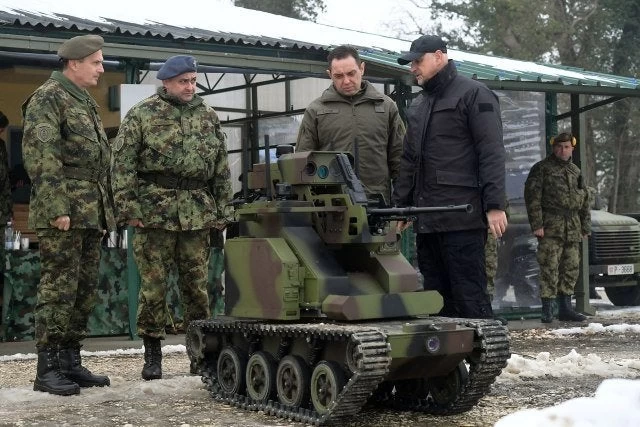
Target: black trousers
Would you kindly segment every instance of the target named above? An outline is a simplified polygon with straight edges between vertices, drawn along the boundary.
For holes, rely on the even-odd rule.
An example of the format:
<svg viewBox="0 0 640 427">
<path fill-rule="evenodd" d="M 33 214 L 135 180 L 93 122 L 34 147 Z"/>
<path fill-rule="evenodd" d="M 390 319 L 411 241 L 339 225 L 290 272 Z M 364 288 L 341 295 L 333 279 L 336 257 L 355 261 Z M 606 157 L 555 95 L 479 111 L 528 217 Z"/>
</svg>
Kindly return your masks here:
<svg viewBox="0 0 640 427">
<path fill-rule="evenodd" d="M 490 301 L 486 291 L 487 281 L 486 277 L 484 248 L 486 240 L 486 229 L 434 233 L 418 233 L 416 239 L 418 264 L 424 279 L 424 290 L 437 290 L 442 296 L 445 303 L 439 315 L 450 317 L 479 318 L 492 318 L 493 314 Z"/>
</svg>

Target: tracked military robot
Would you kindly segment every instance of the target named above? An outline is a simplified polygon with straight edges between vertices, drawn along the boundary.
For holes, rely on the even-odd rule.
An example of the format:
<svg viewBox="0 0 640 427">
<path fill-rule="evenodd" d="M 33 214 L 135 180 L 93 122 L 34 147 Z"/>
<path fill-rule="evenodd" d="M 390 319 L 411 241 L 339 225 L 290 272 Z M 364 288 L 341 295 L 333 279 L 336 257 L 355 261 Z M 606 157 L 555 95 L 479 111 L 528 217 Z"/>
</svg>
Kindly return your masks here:
<svg viewBox="0 0 640 427">
<path fill-rule="evenodd" d="M 441 310 L 443 299 L 436 291 L 421 291 L 416 270 L 398 250 L 394 221 L 431 211 L 469 211 L 469 206 L 386 208 L 383 198 L 369 199 L 353 169 L 351 156 L 338 152 L 293 152 L 279 147 L 278 161 L 255 164 L 250 172 L 243 174 L 244 192 L 235 207 L 235 236 L 225 241 L 225 316 L 190 323 L 187 332 L 187 350 L 193 370 L 199 372 L 214 400 L 310 424 L 340 423 L 358 413 L 367 402 L 435 414 L 454 414 L 470 410 L 488 391 L 510 356 L 508 330 L 497 321 L 482 319 L 456 319 L 433 316 Z"/>
</svg>

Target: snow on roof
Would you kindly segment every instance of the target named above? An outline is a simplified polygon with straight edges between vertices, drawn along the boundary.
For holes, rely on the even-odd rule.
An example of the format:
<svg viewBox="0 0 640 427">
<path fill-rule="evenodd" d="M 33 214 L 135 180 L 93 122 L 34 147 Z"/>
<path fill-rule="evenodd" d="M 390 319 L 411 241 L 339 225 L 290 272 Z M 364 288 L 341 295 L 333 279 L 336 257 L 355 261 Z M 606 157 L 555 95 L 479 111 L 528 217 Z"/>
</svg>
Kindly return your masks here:
<svg viewBox="0 0 640 427">
<path fill-rule="evenodd" d="M 158 36 L 173 39 L 187 39 L 248 44 L 252 45 L 291 48 L 325 49 L 339 44 L 348 43 L 380 55 L 366 58 L 380 61 L 388 66 L 407 71 L 407 67 L 399 66 L 395 61 L 397 53 L 408 50 L 411 41 L 305 21 L 234 6 L 225 1 L 210 1 L 174 7 L 167 3 L 144 0 L 112 0 L 101 2 L 78 2 L 71 0 L 58 0 L 54 2 L 39 0 L 0 0 L 0 23 L 22 26 L 52 26 L 56 28 L 124 34 L 139 36 Z M 502 80 L 543 82 L 597 86 L 601 85 L 637 89 L 640 85 L 638 79 L 589 72 L 573 68 L 553 66 L 450 49 L 449 56 L 461 66 L 461 72 L 486 80 Z"/>
</svg>

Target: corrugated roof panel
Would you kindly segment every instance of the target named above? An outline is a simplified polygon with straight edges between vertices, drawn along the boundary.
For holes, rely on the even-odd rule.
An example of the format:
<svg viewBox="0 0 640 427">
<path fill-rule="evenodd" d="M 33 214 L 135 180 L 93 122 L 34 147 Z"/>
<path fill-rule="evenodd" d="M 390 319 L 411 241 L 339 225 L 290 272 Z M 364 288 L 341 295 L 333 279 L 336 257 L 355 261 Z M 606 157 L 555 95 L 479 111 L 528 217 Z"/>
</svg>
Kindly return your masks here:
<svg viewBox="0 0 640 427">
<path fill-rule="evenodd" d="M 296 50 L 323 50 L 339 44 L 348 43 L 361 48 L 363 58 L 380 66 L 407 73 L 408 67 L 398 65 L 396 61 L 399 52 L 409 49 L 410 41 L 319 24 L 213 2 L 201 2 L 186 14 L 171 8 L 160 7 L 154 2 L 119 0 L 111 0 L 104 2 L 76 2 L 72 0 L 61 0 L 45 3 L 38 0 L 0 0 L 0 24 L 4 24 L 2 32 L 25 30 L 30 28 L 90 31 L 116 38 L 120 36 L 131 36 L 137 39 L 135 44 L 143 46 L 150 43 L 148 37 L 156 40 L 206 42 L 215 45 L 236 45 L 249 47 Z M 461 73 L 481 80 L 492 81 L 530 82 L 632 89 L 640 89 L 639 79 L 591 72 L 570 67 L 555 66 L 454 50 L 450 48 L 449 55 L 456 63 Z"/>
</svg>

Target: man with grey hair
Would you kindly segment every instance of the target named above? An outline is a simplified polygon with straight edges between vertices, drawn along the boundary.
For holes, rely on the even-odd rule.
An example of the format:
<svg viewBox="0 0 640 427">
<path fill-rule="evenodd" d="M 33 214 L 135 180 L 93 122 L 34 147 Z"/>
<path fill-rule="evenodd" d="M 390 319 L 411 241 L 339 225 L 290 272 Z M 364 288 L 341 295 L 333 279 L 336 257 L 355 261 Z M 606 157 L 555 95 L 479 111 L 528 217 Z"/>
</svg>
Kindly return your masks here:
<svg viewBox="0 0 640 427">
<path fill-rule="evenodd" d="M 449 59 L 446 44 L 439 36 L 425 35 L 413 41 L 409 50 L 397 59 L 400 65 L 410 64 L 410 70 L 422 90 L 412 102 L 407 113 L 408 128 L 404 141 L 400 175 L 394 188 L 394 200 L 398 205 L 439 206 L 472 204 L 473 213 L 436 213 L 419 215 L 415 226 L 418 261 L 424 280 L 425 290 L 436 290 L 443 296 L 444 304 L 440 314 L 445 316 L 475 318 L 492 318 L 493 314 L 488 294 L 484 251 L 487 229 L 498 238 L 504 233 L 507 223 L 505 208 L 505 152 L 503 144 L 500 108 L 496 95 L 483 84 L 459 74 L 453 61 Z"/>
<path fill-rule="evenodd" d="M 59 395 L 79 394 L 80 387 L 109 386 L 109 377 L 93 374 L 81 364 L 80 341 L 87 336 L 87 321 L 96 304 L 100 255 L 100 240 L 104 231 L 116 229 L 108 183 L 110 160 L 110 148 L 98 111 L 98 106 L 86 89 L 95 86 L 104 71 L 102 49 L 104 42 L 99 35 L 82 35 L 65 41 L 57 52 L 63 64 L 63 72 L 57 71 L 25 101 L 22 107 L 24 120 L 23 161 L 32 183 L 30 203 L 29 227 L 36 230 L 39 242 L 41 274 L 35 310 L 35 336 L 38 360 L 34 389 Z"/>
</svg>

